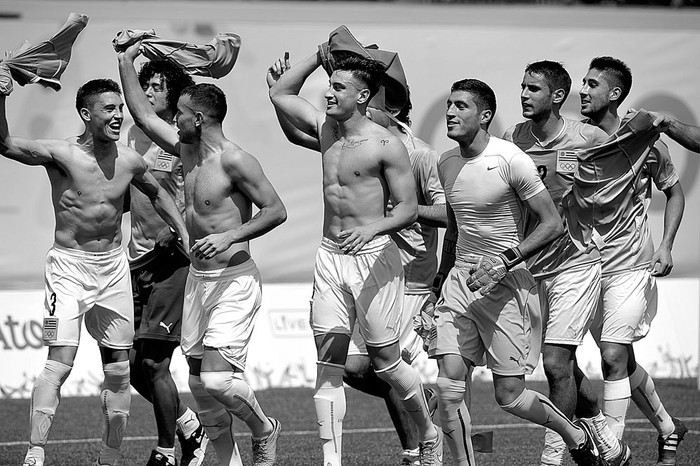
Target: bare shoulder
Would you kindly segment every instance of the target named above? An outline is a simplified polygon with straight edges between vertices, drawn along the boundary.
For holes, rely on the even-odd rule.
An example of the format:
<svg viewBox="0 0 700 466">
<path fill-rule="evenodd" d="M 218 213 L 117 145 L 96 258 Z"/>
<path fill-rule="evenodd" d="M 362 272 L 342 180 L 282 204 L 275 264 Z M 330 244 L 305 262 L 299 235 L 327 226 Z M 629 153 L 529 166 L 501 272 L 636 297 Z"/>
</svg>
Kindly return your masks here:
<svg viewBox="0 0 700 466">
<path fill-rule="evenodd" d="M 223 169 L 228 173 L 232 175 L 241 173 L 260 166 L 258 161 L 254 156 L 233 143 L 221 153 L 221 164 Z"/>
<path fill-rule="evenodd" d="M 374 124 L 370 131 L 367 132 L 369 142 L 373 143 L 379 151 L 380 157 L 385 160 L 392 159 L 396 157 L 408 157 L 408 153 L 406 147 L 401 140 L 388 130 L 380 125 Z"/>
</svg>

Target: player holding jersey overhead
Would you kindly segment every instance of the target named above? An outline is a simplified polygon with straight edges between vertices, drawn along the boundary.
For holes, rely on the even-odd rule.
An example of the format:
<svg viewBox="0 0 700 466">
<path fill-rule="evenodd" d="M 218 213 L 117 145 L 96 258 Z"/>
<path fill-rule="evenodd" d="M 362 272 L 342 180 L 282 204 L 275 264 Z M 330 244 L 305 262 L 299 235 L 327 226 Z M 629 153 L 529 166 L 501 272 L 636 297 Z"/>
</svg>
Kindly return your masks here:
<svg viewBox="0 0 700 466">
<path fill-rule="evenodd" d="M 210 84 L 200 84 L 187 87 L 180 94 L 177 105 L 176 128 L 158 116 L 141 89 L 133 62 L 140 53 L 140 43 L 135 43 L 117 56 L 127 104 L 137 125 L 166 152 L 179 155 L 183 163 L 185 187 L 185 220 L 192 239 L 189 245 L 191 264 L 185 287 L 182 327 L 181 347 L 190 368 L 189 385 L 197 405 L 200 419 L 221 463 L 230 466 L 242 464 L 233 433 L 233 417 L 241 419 L 251 431 L 254 466 L 272 466 L 276 460 L 276 446 L 281 427 L 279 421 L 266 415 L 251 388 L 242 376 L 246 365 L 248 346 L 262 300 L 260 274 L 250 254 L 249 241 L 266 233 L 286 220 L 286 209 L 256 158 L 225 137 L 222 124 L 227 112 L 226 96 L 218 87 Z"/>
<path fill-rule="evenodd" d="M 173 352 L 180 341 L 184 291 L 190 262 L 185 247 L 180 241 L 154 213 L 146 198 L 133 188 L 130 193 L 131 237 L 127 250 L 130 264 L 134 302 L 136 336 L 130 356 L 132 386 L 153 405 L 158 433 L 157 447 L 153 450 L 147 466 L 176 465 L 174 444 L 176 433 L 180 441 L 182 453 L 180 466 L 199 466 L 203 461 L 208 440 L 195 413 L 181 401 L 169 368 Z M 148 61 L 142 66 L 138 76 L 139 82 L 154 110 L 161 119 L 173 125 L 180 92 L 195 81 L 174 64 L 167 61 Z M 150 140 L 139 127 L 133 124 L 127 135 L 127 144 L 142 155 L 150 171 L 160 184 L 175 200 L 184 217 L 184 186 L 183 167 L 180 158 L 166 152 Z"/>
<path fill-rule="evenodd" d="M 568 418 L 573 419 L 574 414 L 589 427 L 601 455 L 609 465 L 624 465 L 629 461 L 630 449 L 616 439 L 599 407 L 596 393 L 576 362 L 576 351 L 589 329 L 597 307 L 600 293 L 600 252 L 594 248 L 589 251 L 579 251 L 567 234 L 547 246 L 528 261 L 528 267 L 537 282 L 544 326 L 543 357 L 544 368 L 549 384 L 549 398 Z M 560 110 L 570 91 L 571 77 L 559 62 L 539 61 L 528 65 L 525 69 L 520 95 L 523 116 L 529 120 L 507 129 L 503 139 L 511 141 L 531 157 L 555 204 L 560 207 L 563 194 L 571 188 L 577 164 L 577 154 L 582 150 L 600 145 L 608 139 L 608 134 L 596 127 L 560 116 Z M 565 450 L 563 439 L 551 429 L 547 429 L 541 465 L 561 465 Z M 527 223 L 526 231 L 531 231 L 536 225 L 531 221 Z"/>
<path fill-rule="evenodd" d="M 530 158 L 513 144 L 490 135 L 487 131 L 496 109 L 495 95 L 489 86 L 479 80 L 467 79 L 453 83 L 446 111 L 447 135 L 460 145 L 441 156 L 438 171 L 448 205 L 448 227 L 445 237 L 440 271 L 447 275 L 435 312 L 436 335 L 430 344 L 438 349 L 443 345 L 454 346 L 454 342 L 442 340 L 456 337 L 463 361 L 469 368 L 486 356 L 487 366 L 492 370 L 496 401 L 506 411 L 540 425 L 546 425 L 562 435 L 578 465 L 597 465 L 599 460 L 593 441 L 584 425 L 576 426 L 544 396 L 525 387 L 524 376 L 532 371 L 539 357 L 540 319 L 535 280 L 525 266 L 524 259 L 563 234 L 562 221 Z M 538 223 L 527 237 L 524 230 L 526 206 L 534 215 Z M 474 458 L 468 458 L 466 464 L 474 464 Z"/>
<path fill-rule="evenodd" d="M 684 196 L 665 144 L 657 142 L 659 131 L 653 124 L 655 118 L 647 112 L 630 113 L 621 121 L 618 115 L 618 107 L 631 90 L 632 78 L 629 68 L 621 61 L 611 57 L 599 57 L 592 60 L 580 91 L 581 113 L 611 136 L 607 144 L 579 155 L 579 166 L 572 190 L 563 202 L 568 208 L 567 218 L 572 238 L 583 247 L 592 242 L 601 244 L 602 270 L 601 306 L 591 330 L 602 351 L 604 383 L 604 410 L 613 431 L 618 437 L 622 436 L 630 396 L 658 431 L 658 465 L 676 465 L 676 448 L 687 430 L 685 426 L 666 412 L 650 377 L 635 359 L 632 343 L 644 337 L 656 312 L 657 296 L 655 276 L 666 276 L 672 268 L 671 248 L 683 213 Z M 658 249 L 654 250 L 647 218 L 647 210 L 651 200 L 651 180 L 667 197 L 663 237 Z"/>
<path fill-rule="evenodd" d="M 417 216 L 415 187 L 405 146 L 385 128 L 367 119 L 366 112 L 369 101 L 379 90 L 385 71 L 384 65 L 374 60 L 351 55 L 335 61 L 327 92 L 325 113 L 297 95 L 305 81 L 323 62 L 317 52 L 287 70 L 270 89 L 270 97 L 277 110 L 299 130 L 317 140 L 320 149 L 323 168 L 324 219 L 322 243 L 316 258 L 311 319 L 319 360 L 314 400 L 323 448 L 324 465 L 337 466 L 341 464 L 342 419 L 345 411 L 345 397 L 342 380 L 348 347 L 354 325 L 358 326 L 377 375 L 397 391 L 418 430 L 420 445 L 420 465 L 442 465 L 442 435 L 431 422 L 419 374 L 401 358 L 399 343 L 403 286 L 403 269 L 398 249 L 388 235 L 413 223 Z M 390 198 L 393 202 L 391 213 L 385 211 Z"/>
</svg>

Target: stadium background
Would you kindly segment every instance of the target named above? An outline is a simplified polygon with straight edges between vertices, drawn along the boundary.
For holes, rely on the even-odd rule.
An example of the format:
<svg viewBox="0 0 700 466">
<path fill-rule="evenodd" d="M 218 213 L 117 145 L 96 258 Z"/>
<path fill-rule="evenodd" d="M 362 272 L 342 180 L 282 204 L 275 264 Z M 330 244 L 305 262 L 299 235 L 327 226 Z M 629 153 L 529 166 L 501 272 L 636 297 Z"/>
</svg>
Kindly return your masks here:
<svg viewBox="0 0 700 466">
<path fill-rule="evenodd" d="M 666 112 L 692 124 L 700 124 L 700 86 L 696 83 L 700 68 L 700 10 L 573 5 L 434 5 L 414 3 L 276 2 L 1 1 L 0 6 L 0 50 L 10 50 L 23 40 L 37 43 L 55 33 L 71 11 L 87 14 L 91 20 L 76 42 L 71 62 L 62 79 L 63 90 L 58 93 L 35 86 L 17 88 L 8 100 L 8 118 L 12 134 L 33 138 L 62 138 L 78 134 L 83 129 L 73 104 L 78 85 L 97 77 L 119 78 L 111 40 L 120 28 L 155 29 L 159 36 L 205 44 L 218 32 L 233 32 L 242 36 L 242 49 L 232 74 L 215 82 L 227 93 L 229 108 L 224 133 L 257 157 L 288 208 L 289 221 L 251 245 L 264 280 L 264 304 L 251 347 L 247 376 L 254 388 L 312 385 L 315 374 L 315 357 L 307 320 L 313 259 L 320 237 L 322 216 L 320 165 L 317 155 L 287 143 L 277 125 L 264 80 L 266 67 L 287 50 L 293 63 L 313 52 L 335 26 L 346 24 L 359 40 L 399 52 L 412 90 L 414 132 L 442 152 L 453 145 L 445 136 L 443 119 L 445 98 L 451 82 L 466 77 L 481 78 L 495 89 L 499 107 L 491 130 L 496 136 L 520 120 L 519 86 L 525 64 L 542 59 L 562 61 L 571 74 L 574 84 L 563 114 L 578 118 L 578 86 L 592 56 L 615 55 L 630 64 L 635 82 L 623 108 L 639 107 Z M 0 368 L 0 397 L 27 397 L 46 356 L 41 343 L 43 257 L 52 243 L 53 220 L 48 180 L 43 168 L 27 167 L 0 157 Z M 674 248 L 675 269 L 671 277 L 659 280 L 659 312 L 649 337 L 638 345 L 638 359 L 656 377 L 698 377 L 698 322 L 700 290 L 700 159 L 666 138 L 686 194 L 686 211 Z M 64 395 L 97 393 L 102 374 L 95 343 L 85 334 L 73 374 L 65 386 Z M 306 84 L 302 94 L 320 106 L 328 78 L 320 69 Z M 650 212 L 655 239 L 661 238 L 664 197 L 657 191 Z M 588 373 L 599 375 L 596 348 L 587 340 L 580 358 Z M 186 389 L 186 371 L 181 357 L 173 365 L 179 387 Z M 432 364 L 418 361 L 428 381 L 435 375 Z M 132 121 L 127 113 L 123 135 Z"/>
</svg>

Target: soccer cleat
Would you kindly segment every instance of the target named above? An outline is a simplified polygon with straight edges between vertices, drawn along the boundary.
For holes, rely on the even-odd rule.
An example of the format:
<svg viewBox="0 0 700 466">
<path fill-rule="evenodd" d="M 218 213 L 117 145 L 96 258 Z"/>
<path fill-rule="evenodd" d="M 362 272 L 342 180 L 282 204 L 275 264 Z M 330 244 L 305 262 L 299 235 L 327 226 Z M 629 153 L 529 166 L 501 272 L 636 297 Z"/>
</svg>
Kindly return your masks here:
<svg viewBox="0 0 700 466">
<path fill-rule="evenodd" d="M 419 466 L 443 466 L 443 437 L 442 430 L 436 426 L 437 435 L 436 439 L 419 444 Z"/>
<path fill-rule="evenodd" d="M 38 458 L 30 457 L 26 457 L 23 462 L 21 466 L 42 466 L 44 465 L 44 461 Z"/>
<path fill-rule="evenodd" d="M 155 450 L 153 450 L 146 466 L 177 466 L 177 461 L 173 462 L 170 462 L 167 456 Z"/>
<path fill-rule="evenodd" d="M 266 437 L 261 439 L 256 439 L 252 438 L 253 466 L 273 466 L 276 460 L 276 455 L 277 441 L 279 437 L 281 429 L 281 424 L 276 418 L 268 417 L 273 427 L 273 431 Z"/>
<path fill-rule="evenodd" d="M 585 437 L 584 443 L 580 447 L 570 450 L 570 453 L 576 465 L 581 466 L 599 466 L 603 464 L 601 458 L 593 440 L 593 437 L 586 424 L 578 420 L 574 423 L 584 431 Z"/>
<path fill-rule="evenodd" d="M 187 438 L 178 430 L 177 434 L 180 444 L 182 453 L 180 462 L 182 466 L 199 466 L 203 463 L 207 446 L 209 442 L 209 440 L 200 422 L 199 426 L 191 436 Z"/>
<path fill-rule="evenodd" d="M 402 460 L 400 464 L 402 466 L 420 466 L 419 453 L 419 449 L 418 448 L 414 449 L 408 449 L 403 451 L 402 456 Z"/>
<path fill-rule="evenodd" d="M 665 466 L 676 465 L 676 456 L 678 447 L 688 430 L 684 423 L 676 418 L 672 418 L 676 429 L 667 437 L 665 439 L 659 436 L 658 441 L 658 453 L 657 466 Z"/>
<path fill-rule="evenodd" d="M 27 452 L 23 461 L 22 466 L 44 466 L 45 455 L 43 447 L 37 446 L 30 446 Z"/>
<path fill-rule="evenodd" d="M 630 464 L 631 456 L 632 456 L 630 448 L 624 441 L 620 440 L 621 453 L 616 457 L 610 460 L 601 459 L 601 463 L 605 466 L 627 466 Z"/>
</svg>

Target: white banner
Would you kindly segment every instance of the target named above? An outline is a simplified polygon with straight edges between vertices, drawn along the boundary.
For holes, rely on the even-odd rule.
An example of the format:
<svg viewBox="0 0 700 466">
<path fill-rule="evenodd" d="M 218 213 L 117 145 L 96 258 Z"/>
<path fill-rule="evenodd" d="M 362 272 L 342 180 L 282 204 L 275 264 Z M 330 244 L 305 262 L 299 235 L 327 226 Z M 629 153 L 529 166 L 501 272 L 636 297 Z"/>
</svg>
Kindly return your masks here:
<svg viewBox="0 0 700 466">
<path fill-rule="evenodd" d="M 316 354 L 309 324 L 309 300 L 311 288 L 310 284 L 264 284 L 262 307 L 250 345 L 245 377 L 254 389 L 302 386 L 313 386 L 316 374 Z M 659 310 L 649 335 L 635 345 L 637 360 L 653 377 L 696 377 L 698 368 L 698 300 L 700 285 L 696 279 L 664 279 L 658 281 L 659 295 Z M 0 398 L 29 398 L 35 377 L 42 371 L 47 352 L 41 341 L 41 327 L 43 303 L 43 292 L 38 290 L 0 292 Z M 97 345 L 87 332 L 83 331 L 75 365 L 61 392 L 66 396 L 98 394 L 103 375 Z M 600 356 L 591 339 L 578 351 L 578 360 L 585 373 L 600 378 Z M 188 368 L 180 352 L 176 350 L 171 369 L 178 388 L 182 391 L 188 391 L 187 382 Z M 435 362 L 422 357 L 414 363 L 426 382 L 434 382 L 437 375 Z M 490 379 L 490 373 L 483 368 L 476 368 L 475 378 Z M 544 379 L 540 363 L 533 378 Z"/>
</svg>

